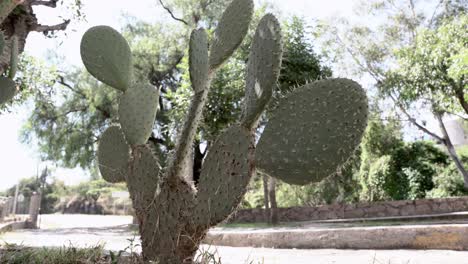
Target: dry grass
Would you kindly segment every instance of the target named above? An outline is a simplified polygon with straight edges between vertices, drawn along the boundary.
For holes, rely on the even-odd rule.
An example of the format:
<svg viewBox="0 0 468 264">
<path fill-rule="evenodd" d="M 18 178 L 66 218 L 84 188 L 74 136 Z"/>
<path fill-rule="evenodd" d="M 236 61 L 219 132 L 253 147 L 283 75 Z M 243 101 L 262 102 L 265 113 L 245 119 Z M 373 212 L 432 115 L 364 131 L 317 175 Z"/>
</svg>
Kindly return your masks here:
<svg viewBox="0 0 468 264">
<path fill-rule="evenodd" d="M 144 262 L 139 254 L 133 251 L 137 244 L 130 240 L 130 246 L 118 252 L 110 251 L 105 251 L 102 246 L 98 246 L 85 248 L 77 248 L 72 245 L 56 248 L 52 247 L 36 248 L 32 248 L 14 244 L 6 244 L 0 251 L 0 264 L 148 264 L 154 262 Z M 196 256 L 194 263 L 199 264 L 222 264 L 221 258 L 218 255 L 216 248 L 202 248 Z M 263 262 L 246 261 L 244 264 L 263 264 Z"/>
</svg>

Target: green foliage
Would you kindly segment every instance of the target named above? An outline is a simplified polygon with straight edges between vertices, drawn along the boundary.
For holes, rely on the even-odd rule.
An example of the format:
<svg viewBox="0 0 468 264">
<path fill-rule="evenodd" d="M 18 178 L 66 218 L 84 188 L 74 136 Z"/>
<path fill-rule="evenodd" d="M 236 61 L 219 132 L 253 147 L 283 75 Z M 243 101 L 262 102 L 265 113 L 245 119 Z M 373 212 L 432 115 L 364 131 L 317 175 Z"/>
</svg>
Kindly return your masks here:
<svg viewBox="0 0 468 264">
<path fill-rule="evenodd" d="M 54 180 L 47 182 L 40 188 L 41 182 L 35 177 L 31 177 L 20 180 L 19 185 L 19 194 L 21 194 L 25 197 L 25 201 L 29 201 L 33 193 L 36 192 L 42 191 L 41 204 L 41 213 L 47 214 L 54 213 L 55 206 L 59 201 L 61 197 L 66 194 L 66 187 L 62 181 Z M 5 195 L 7 196 L 14 197 L 16 188 L 16 186 L 6 189 Z"/>
<path fill-rule="evenodd" d="M 35 109 L 24 126 L 21 137 L 24 143 L 32 144 L 34 136 L 38 139 L 37 143 L 43 160 L 53 160 L 65 167 L 72 167 L 80 166 L 84 168 L 94 167 L 96 141 L 104 126 L 115 120 L 118 102 L 117 97 L 118 92 L 97 81 L 89 75 L 79 70 L 74 70 L 54 85 L 57 76 L 50 76 L 49 82 L 54 89 L 36 90 L 34 105 Z"/>
<path fill-rule="evenodd" d="M 443 152 L 431 143 L 422 141 L 406 143 L 402 140 L 398 123 L 392 122 L 385 124 L 381 121 L 375 120 L 370 122 L 363 140 L 361 157 L 362 159 L 359 175 L 362 188 L 361 195 L 361 199 L 373 201 L 380 200 L 420 199 L 426 197 L 426 192 L 434 188 L 433 179 L 437 174 L 437 166 L 446 166 L 448 163 L 448 156 Z"/>
<path fill-rule="evenodd" d="M 126 191 L 126 185 L 122 183 L 120 184 L 114 184 L 107 182 L 102 179 L 98 179 L 100 180 L 96 180 L 83 182 L 77 185 L 68 187 L 66 193 L 68 196 L 77 194 L 80 198 L 91 199 L 97 201 L 101 196 L 105 195 L 109 195 L 113 192 L 118 191 Z"/>
<path fill-rule="evenodd" d="M 396 69 L 387 73 L 386 82 L 380 87 L 384 93 L 391 93 L 398 94 L 401 101 L 407 103 L 424 100 L 432 104 L 435 110 L 449 112 L 456 112 L 463 111 L 462 105 L 467 103 L 468 99 L 468 87 L 465 79 L 468 72 L 468 48 L 466 45 L 466 40 L 468 36 L 466 29 L 468 25 L 468 15 L 464 14 L 445 21 L 436 29 L 422 29 L 418 31 L 414 42 L 410 45 L 399 49 L 395 54 L 398 65 Z M 464 106 L 466 113 L 468 113 L 468 107 Z"/>
<path fill-rule="evenodd" d="M 427 196 L 433 198 L 437 198 L 452 197 L 468 195 L 468 191 L 464 187 L 464 181 L 462 176 L 458 173 L 457 169 L 454 164 L 450 164 L 447 166 L 440 166 L 437 170 L 438 175 L 433 179 L 434 184 L 435 188 L 428 192 Z M 457 151 L 465 167 L 468 167 L 468 147 L 464 147 Z"/>
<path fill-rule="evenodd" d="M 294 16 L 284 22 L 284 30 L 285 34 L 284 41 L 284 55 L 281 74 L 279 80 L 279 91 L 281 95 L 291 91 L 291 88 L 303 85 L 307 82 L 331 77 L 332 73 L 330 68 L 323 63 L 320 56 L 314 51 L 310 37 L 311 33 L 308 31 L 309 27 L 303 18 Z"/>
</svg>

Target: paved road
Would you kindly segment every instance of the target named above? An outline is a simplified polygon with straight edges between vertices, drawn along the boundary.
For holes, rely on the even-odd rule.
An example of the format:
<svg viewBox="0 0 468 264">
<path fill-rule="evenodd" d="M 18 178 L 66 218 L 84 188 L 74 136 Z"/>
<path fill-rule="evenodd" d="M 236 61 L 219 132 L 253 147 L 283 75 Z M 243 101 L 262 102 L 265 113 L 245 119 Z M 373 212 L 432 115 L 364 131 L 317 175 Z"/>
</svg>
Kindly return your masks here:
<svg viewBox="0 0 468 264">
<path fill-rule="evenodd" d="M 216 253 L 220 257 L 223 264 L 256 263 L 275 264 L 291 263 L 302 264 L 424 264 L 468 264 L 468 252 L 443 251 L 387 250 L 376 251 L 370 250 L 290 250 L 259 248 L 241 248 L 208 246 L 204 245 L 201 249 Z M 125 216 L 100 216 L 78 215 L 43 215 L 41 219 L 41 230 L 21 230 L 4 234 L 0 237 L 1 241 L 32 246 L 53 246 L 72 245 L 78 247 L 104 244 L 106 249 L 118 251 L 127 248 L 130 244 L 130 240 L 138 241 L 135 232 L 129 229 L 132 218 Z"/>
</svg>

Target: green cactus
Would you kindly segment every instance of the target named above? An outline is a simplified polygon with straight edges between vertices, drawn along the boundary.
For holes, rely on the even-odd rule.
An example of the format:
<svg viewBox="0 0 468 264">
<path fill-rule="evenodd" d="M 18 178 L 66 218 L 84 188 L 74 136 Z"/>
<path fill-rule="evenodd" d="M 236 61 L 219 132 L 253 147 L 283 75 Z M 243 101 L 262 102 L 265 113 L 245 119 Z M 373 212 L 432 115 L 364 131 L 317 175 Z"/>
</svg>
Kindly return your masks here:
<svg viewBox="0 0 468 264">
<path fill-rule="evenodd" d="M 80 47 L 81 56 L 86 69 L 97 79 L 110 86 L 122 91 L 124 91 L 131 86 L 132 74 L 132 63 L 130 47 L 121 34 L 112 28 L 107 26 L 97 26 L 88 30 L 83 36 Z"/>
<path fill-rule="evenodd" d="M 84 34 L 81 46 L 81 54 L 87 70 L 98 79 L 123 92 L 118 110 L 120 126 L 114 125 L 107 129 L 100 139 L 98 153 L 99 167 L 103 178 L 111 182 L 126 181 L 138 219 L 144 258 L 159 263 L 192 263 L 194 255 L 210 227 L 226 219 L 236 209 L 257 166 L 259 170 L 290 183 L 301 184 L 320 180 L 332 173 L 348 158 L 359 143 L 367 120 L 367 99 L 361 87 L 353 81 L 342 79 L 319 81 L 300 88 L 281 101 L 264 130 L 256 150 L 255 133 L 259 119 L 271 98 L 281 69 L 282 45 L 280 26 L 276 18 L 270 14 L 263 17 L 258 26 L 253 40 L 247 68 L 246 95 L 241 121 L 224 131 L 210 148 L 203 164 L 199 182 L 197 186 L 184 174 L 187 170 L 192 146 L 208 96 L 211 81 L 216 71 L 233 53 L 245 37 L 253 12 L 253 0 L 233 0 L 223 15 L 210 45 L 204 29 L 193 30 L 189 44 L 189 70 L 194 93 L 184 125 L 179 133 L 175 150 L 171 154 L 165 167 L 161 169 L 157 158 L 146 143 L 152 131 L 158 104 L 158 90 L 149 85 L 132 83 L 131 54 L 126 41 L 113 29 L 103 26 L 94 27 Z"/>
<path fill-rule="evenodd" d="M 148 84 L 135 84 L 122 95 L 120 99 L 118 112 L 119 116 L 119 120 L 127 142 L 131 145 L 141 145 L 146 143 L 151 134 L 156 116 L 159 96 L 159 90 Z"/>
<path fill-rule="evenodd" d="M 359 85 L 353 81 L 345 79 L 333 79 L 318 81 L 301 87 L 278 103 L 279 107 L 273 111 L 272 116 L 264 130 L 257 146 L 256 159 L 257 166 L 264 172 L 291 184 L 306 184 L 312 182 L 317 182 L 334 173 L 352 154 L 361 139 L 367 124 L 367 98 L 365 93 Z"/>
<path fill-rule="evenodd" d="M 235 0 L 229 5 L 223 14 L 215 31 L 214 37 L 212 41 L 209 60 L 211 69 L 217 69 L 230 57 L 239 46 L 247 33 L 249 25 L 253 15 L 254 8 L 254 4 L 252 0 Z"/>
<path fill-rule="evenodd" d="M 105 132 L 101 135 L 98 150 L 98 164 L 102 177 L 107 181 L 113 183 L 124 182 L 127 174 L 127 164 L 130 159 L 130 148 L 126 142 L 122 131 L 119 126 L 114 125 L 107 128 Z"/>
</svg>

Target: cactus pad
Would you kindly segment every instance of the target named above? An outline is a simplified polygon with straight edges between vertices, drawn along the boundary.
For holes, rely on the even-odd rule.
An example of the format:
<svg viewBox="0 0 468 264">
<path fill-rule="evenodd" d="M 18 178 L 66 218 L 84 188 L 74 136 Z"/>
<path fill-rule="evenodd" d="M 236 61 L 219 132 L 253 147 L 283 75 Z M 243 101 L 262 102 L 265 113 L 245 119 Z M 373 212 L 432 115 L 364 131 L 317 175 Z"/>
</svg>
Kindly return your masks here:
<svg viewBox="0 0 468 264">
<path fill-rule="evenodd" d="M 252 45 L 249 57 L 246 82 L 246 93 L 242 123 L 247 127 L 255 126 L 256 122 L 265 108 L 271 97 L 279 75 L 281 65 L 282 53 L 281 29 L 278 21 L 272 14 L 267 14 L 261 20 L 255 34 Z"/>
<path fill-rule="evenodd" d="M 229 216 L 238 205 L 242 198 L 245 192 L 253 171 L 253 164 L 250 163 L 253 159 L 254 149 L 252 140 L 252 136 L 246 128 L 237 126 L 233 126 L 221 135 L 210 149 L 204 162 L 200 176 L 199 189 L 197 197 L 196 217 L 195 221 L 203 224 L 212 225 L 219 223 Z"/>
<path fill-rule="evenodd" d="M 124 91 L 130 87 L 132 75 L 132 63 L 130 47 L 121 34 L 112 28 L 107 26 L 96 26 L 89 29 L 84 35 L 81 42 L 80 50 L 82 59 L 85 66 L 89 73 L 102 82 L 114 88 Z"/>
<path fill-rule="evenodd" d="M 113 183 L 121 182 L 125 181 L 125 176 L 128 172 L 128 164 L 130 157 L 130 149 L 124 138 L 123 134 L 119 126 L 114 125 L 108 128 L 102 135 L 99 141 L 98 153 L 98 164 L 102 177 L 107 181 Z"/>
<path fill-rule="evenodd" d="M 5 103 L 13 98 L 16 92 L 16 83 L 12 80 L 11 79 L 6 77 L 0 76 L 0 105 L 4 104 Z"/>
<path fill-rule="evenodd" d="M 254 4 L 252 0 L 233 0 L 224 12 L 215 31 L 214 38 L 211 45 L 210 59 L 210 69 L 217 69 L 222 63 L 228 59 L 242 42 L 248 30 L 249 25 L 253 15 Z"/>
<path fill-rule="evenodd" d="M 199 29 L 193 31 L 190 39 L 189 58 L 190 78 L 194 91 L 197 92 L 201 91 L 207 88 L 208 78 L 209 65 L 208 58 L 208 39 L 205 29 Z"/>
<path fill-rule="evenodd" d="M 279 102 L 279 107 L 274 112 L 261 137 L 257 147 L 256 164 L 259 169 L 272 176 L 291 184 L 306 184 L 312 182 L 317 182 L 334 173 L 351 155 L 360 142 L 367 123 L 368 108 L 366 94 L 359 84 L 351 80 L 345 79 L 332 79 L 319 81 L 301 87 Z"/>
<path fill-rule="evenodd" d="M 133 159 L 130 172 L 127 177 L 127 182 L 135 209 L 141 210 L 144 206 L 148 206 L 151 202 L 155 195 L 159 180 L 159 174 L 160 168 L 157 157 L 153 155 L 152 150 L 148 146 L 144 145 L 134 149 L 133 155 Z"/>
<path fill-rule="evenodd" d="M 135 84 L 132 88 L 128 89 L 122 96 L 120 100 L 118 112 L 119 116 L 119 120 L 127 142 L 131 145 L 140 145 L 145 144 L 151 134 L 155 121 L 159 99 L 159 90 L 149 84 Z"/>
</svg>

